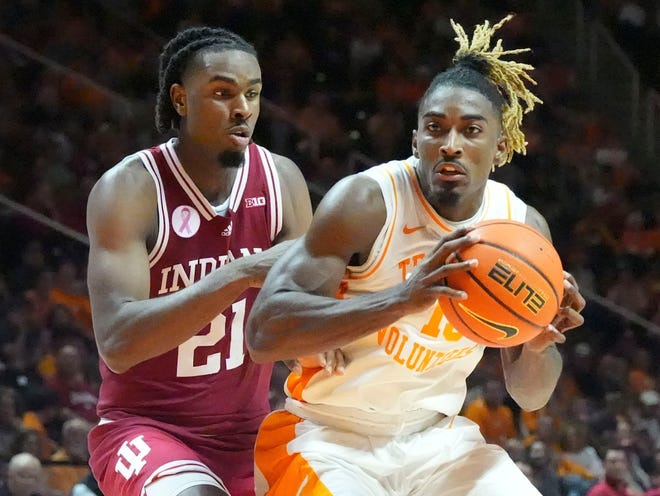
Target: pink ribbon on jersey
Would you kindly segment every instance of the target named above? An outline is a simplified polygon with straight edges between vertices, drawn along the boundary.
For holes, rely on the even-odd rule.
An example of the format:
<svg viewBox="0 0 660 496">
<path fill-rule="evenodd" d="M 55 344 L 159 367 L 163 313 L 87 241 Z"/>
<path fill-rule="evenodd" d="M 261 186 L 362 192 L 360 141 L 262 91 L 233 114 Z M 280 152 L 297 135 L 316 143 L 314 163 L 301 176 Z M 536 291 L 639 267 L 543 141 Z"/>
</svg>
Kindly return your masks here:
<svg viewBox="0 0 660 496">
<path fill-rule="evenodd" d="M 182 222 L 179 229 L 180 232 L 184 232 L 191 233 L 190 227 L 189 226 L 189 222 L 192 216 L 191 211 L 188 207 L 182 207 L 181 212 Z"/>
</svg>

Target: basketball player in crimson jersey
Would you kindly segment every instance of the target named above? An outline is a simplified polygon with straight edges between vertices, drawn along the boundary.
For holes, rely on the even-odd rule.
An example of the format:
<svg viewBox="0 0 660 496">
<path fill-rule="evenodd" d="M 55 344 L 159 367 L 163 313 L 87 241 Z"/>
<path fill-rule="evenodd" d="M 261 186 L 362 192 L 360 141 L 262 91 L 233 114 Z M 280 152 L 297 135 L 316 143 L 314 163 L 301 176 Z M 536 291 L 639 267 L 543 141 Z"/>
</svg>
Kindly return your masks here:
<svg viewBox="0 0 660 496">
<path fill-rule="evenodd" d="M 512 219 L 530 224 L 550 238 L 549 226 L 539 212 L 519 199 L 506 185 L 488 179 L 493 168 L 509 161 L 514 152 L 525 152 L 525 140 L 520 128 L 523 113 L 540 101 L 526 88 L 529 66 L 500 58 L 508 54 L 498 41 L 491 49 L 491 36 L 504 21 L 493 26 L 487 23 L 477 27 L 472 40 L 452 21 L 460 45 L 453 66 L 435 77 L 419 104 L 417 127 L 412 134 L 412 157 L 382 164 L 339 181 L 324 197 L 306 234 L 275 264 L 265 281 L 251 313 L 246 331 L 249 350 L 256 361 L 269 361 L 341 348 L 347 359 L 341 376 L 309 366 L 287 378 L 285 409 L 269 414 L 260 428 L 255 450 L 257 496 L 345 496 L 362 495 L 433 496 L 540 496 L 538 492 L 502 448 L 485 442 L 478 425 L 459 415 L 466 395 L 466 379 L 483 356 L 484 347 L 460 335 L 448 322 L 436 300 L 442 295 L 461 300 L 466 295 L 445 285 L 444 278 L 453 272 L 469 270 L 477 261 L 458 262 L 451 254 L 478 241 L 470 226 L 484 219 Z M 582 324 L 585 303 L 572 276 L 566 272 L 562 305 L 552 324 L 525 345 L 502 349 L 501 356 L 507 390 L 522 408 L 535 411 L 549 400 L 561 371 L 561 359 L 555 343 L 565 342 L 564 332 Z M 335 297 L 338 287 L 344 298 Z"/>
<path fill-rule="evenodd" d="M 129 156 L 103 175 L 93 189 L 88 200 L 88 226 L 90 245 L 88 280 L 102 379 L 98 411 L 101 420 L 89 436 L 92 470 L 105 496 L 253 496 L 253 448 L 258 426 L 269 410 L 268 393 L 272 365 L 252 362 L 244 344 L 244 326 L 258 289 L 274 261 L 282 256 L 290 243 L 282 243 L 304 234 L 311 219 L 311 204 L 304 178 L 293 162 L 250 142 L 260 109 L 261 71 L 254 48 L 239 36 L 221 29 L 191 28 L 176 35 L 161 53 L 156 121 L 160 132 L 176 129 L 179 137 Z"/>
</svg>

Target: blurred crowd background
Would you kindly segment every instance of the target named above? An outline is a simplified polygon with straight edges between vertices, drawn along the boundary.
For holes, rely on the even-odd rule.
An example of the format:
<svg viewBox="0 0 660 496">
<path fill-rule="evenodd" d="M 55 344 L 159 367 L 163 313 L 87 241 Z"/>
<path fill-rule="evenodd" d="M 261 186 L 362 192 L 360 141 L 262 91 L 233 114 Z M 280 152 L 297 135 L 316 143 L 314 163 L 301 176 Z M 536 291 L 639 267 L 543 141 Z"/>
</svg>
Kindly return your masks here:
<svg viewBox="0 0 660 496">
<path fill-rule="evenodd" d="M 585 326 L 572 332 L 561 349 L 566 367 L 551 402 L 539 412 L 521 412 L 505 393 L 497 350 L 488 350 L 471 382 L 465 413 L 479 423 L 488 440 L 505 446 L 545 496 L 581 496 L 605 475 L 604 454 L 612 447 L 623 447 L 627 455 L 626 479 L 633 495 L 660 487 L 660 266 L 658 256 L 660 244 L 660 116 L 660 7 L 657 0 L 526 1 L 482 0 L 225 0 L 2 0 L 0 8 L 0 494 L 18 496 L 16 474 L 29 469 L 32 477 L 47 480 L 42 495 L 70 494 L 75 484 L 86 479 L 88 491 L 86 434 L 95 421 L 99 375 L 86 282 L 85 208 L 88 191 L 101 174 L 129 153 L 164 141 L 153 125 L 158 55 L 165 41 L 182 28 L 198 24 L 222 25 L 240 33 L 258 48 L 264 80 L 262 112 L 254 140 L 294 160 L 306 176 L 315 204 L 337 179 L 380 162 L 409 156 L 417 103 L 434 74 L 447 66 L 457 46 L 448 19 L 454 18 L 468 30 L 485 19 L 495 22 L 510 11 L 518 15 L 499 32 L 508 47 L 532 47 L 525 60 L 535 66 L 536 92 L 545 103 L 525 118 L 527 153 L 493 173 L 546 216 L 566 268 L 575 275 L 588 300 Z M 272 393 L 273 406 L 281 401 L 281 371 L 278 367 Z"/>
</svg>

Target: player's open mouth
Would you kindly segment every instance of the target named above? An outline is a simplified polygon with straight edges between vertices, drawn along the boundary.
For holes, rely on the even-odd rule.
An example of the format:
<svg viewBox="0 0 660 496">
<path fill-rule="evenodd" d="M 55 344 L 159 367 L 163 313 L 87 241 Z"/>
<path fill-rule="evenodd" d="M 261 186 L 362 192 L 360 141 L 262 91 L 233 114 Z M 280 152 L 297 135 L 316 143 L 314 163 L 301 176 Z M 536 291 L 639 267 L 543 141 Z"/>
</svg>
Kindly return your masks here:
<svg viewBox="0 0 660 496">
<path fill-rule="evenodd" d="M 249 128 L 246 126 L 237 126 L 230 129 L 230 137 L 233 142 L 240 146 L 247 146 L 249 143 L 251 134 Z"/>
<path fill-rule="evenodd" d="M 246 126 L 235 126 L 229 129 L 230 134 L 238 137 L 249 138 L 250 136 L 250 131 L 248 127 Z"/>
<path fill-rule="evenodd" d="M 443 162 L 437 166 L 434 170 L 435 174 L 437 174 L 441 180 L 450 181 L 456 181 L 464 178 L 466 174 L 464 169 L 459 165 L 453 162 Z"/>
</svg>

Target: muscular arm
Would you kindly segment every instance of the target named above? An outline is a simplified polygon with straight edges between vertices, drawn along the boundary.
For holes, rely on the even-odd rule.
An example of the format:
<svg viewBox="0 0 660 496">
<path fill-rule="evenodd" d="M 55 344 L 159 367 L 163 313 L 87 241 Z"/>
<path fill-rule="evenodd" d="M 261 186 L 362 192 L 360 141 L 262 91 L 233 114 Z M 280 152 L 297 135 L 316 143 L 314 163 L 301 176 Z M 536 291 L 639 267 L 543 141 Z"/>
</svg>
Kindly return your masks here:
<svg viewBox="0 0 660 496">
<path fill-rule="evenodd" d="M 139 161 L 136 159 L 120 163 L 104 175 L 90 193 L 87 212 L 90 246 L 88 270 L 88 280 L 96 340 L 100 354 L 110 369 L 120 373 L 139 363 L 173 349 L 194 335 L 214 318 L 250 286 L 260 286 L 272 264 L 286 251 L 291 242 L 279 244 L 261 253 L 239 258 L 219 268 L 197 282 L 177 292 L 159 298 L 149 299 L 149 269 L 147 239 L 157 231 L 156 192 L 152 179 Z M 284 196 L 291 195 L 290 204 L 299 203 L 303 211 L 293 214 L 290 207 L 284 206 L 283 230 L 277 241 L 283 241 L 300 235 L 307 227 L 311 213 L 307 191 L 301 175 L 296 182 L 295 174 L 291 171 L 283 173 L 281 178 Z"/>
<path fill-rule="evenodd" d="M 449 236 L 431 251 L 408 280 L 383 291 L 361 295 L 347 299 L 336 299 L 335 295 L 353 254 L 367 254 L 385 222 L 386 212 L 384 201 L 378 185 L 371 179 L 360 176 L 352 176 L 339 181 L 324 198 L 318 208 L 309 231 L 276 263 L 266 279 L 248 320 L 246 331 L 247 344 L 253 359 L 260 362 L 288 359 L 332 350 L 378 330 L 408 313 L 426 308 L 441 295 L 460 297 L 462 293 L 443 286 L 441 282 L 448 272 L 469 269 L 469 263 L 443 264 L 448 255 L 458 248 L 472 244 L 474 240 L 461 231 Z"/>
<path fill-rule="evenodd" d="M 517 347 L 501 349 L 501 355 L 506 385 L 508 391 L 514 400 L 525 410 L 537 410 L 546 404 L 554 390 L 562 369 L 562 360 L 555 343 L 561 343 L 565 341 L 564 331 L 580 326 L 584 319 L 578 314 L 584 306 L 584 300 L 577 290 L 575 283 L 571 275 L 565 272 L 565 297 L 559 312 L 552 325 L 538 336 L 529 342 Z M 551 240 L 551 234 L 546 221 L 536 209 L 528 206 L 525 222 L 535 228 Z"/>
</svg>

